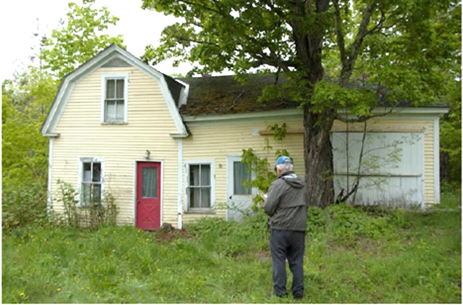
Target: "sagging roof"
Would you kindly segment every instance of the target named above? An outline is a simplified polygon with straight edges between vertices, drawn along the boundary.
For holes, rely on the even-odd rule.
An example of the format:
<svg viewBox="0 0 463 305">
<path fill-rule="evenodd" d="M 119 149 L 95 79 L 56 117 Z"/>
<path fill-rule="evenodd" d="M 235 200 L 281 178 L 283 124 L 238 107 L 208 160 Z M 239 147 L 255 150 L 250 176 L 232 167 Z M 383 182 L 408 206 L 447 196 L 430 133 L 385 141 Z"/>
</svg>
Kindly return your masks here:
<svg viewBox="0 0 463 305">
<path fill-rule="evenodd" d="M 262 93 L 262 89 L 266 86 L 275 84 L 275 75 L 254 75 L 249 77 L 247 82 L 243 84 L 239 82 L 232 76 L 212 76 L 193 78 L 178 78 L 183 82 L 189 84 L 189 92 L 186 105 L 180 106 L 180 114 L 185 115 L 229 114 L 237 113 L 250 112 L 296 108 L 301 103 L 282 99 L 277 99 L 260 103 L 259 104 L 258 99 Z M 277 84 L 283 84 L 287 80 L 280 78 Z"/>
<path fill-rule="evenodd" d="M 267 75 L 253 75 L 249 76 L 248 81 L 243 84 L 236 80 L 233 75 L 221 76 L 210 76 L 191 78 L 179 78 L 180 81 L 189 84 L 189 92 L 186 105 L 181 105 L 179 109 L 181 115 L 196 116 L 203 115 L 229 114 L 288 109 L 296 109 L 301 103 L 283 99 L 277 99 L 260 103 L 257 99 L 261 96 L 263 87 L 270 85 L 281 85 L 288 81 L 280 74 L 277 82 L 274 74 Z M 403 100 L 392 106 L 386 99 L 385 92 L 379 96 L 378 106 L 383 107 L 413 107 L 411 102 Z M 443 103 L 428 105 L 421 107 L 449 107 Z M 359 86 L 351 83 L 348 87 L 357 87 Z"/>
</svg>

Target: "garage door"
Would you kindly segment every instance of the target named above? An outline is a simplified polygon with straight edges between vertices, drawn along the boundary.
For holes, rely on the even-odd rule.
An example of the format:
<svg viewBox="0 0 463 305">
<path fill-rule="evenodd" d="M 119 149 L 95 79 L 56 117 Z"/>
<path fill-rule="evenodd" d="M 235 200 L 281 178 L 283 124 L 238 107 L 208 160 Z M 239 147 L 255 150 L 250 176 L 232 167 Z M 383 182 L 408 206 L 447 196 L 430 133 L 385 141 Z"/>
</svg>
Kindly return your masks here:
<svg viewBox="0 0 463 305">
<path fill-rule="evenodd" d="M 360 184 L 354 204 L 396 206 L 422 205 L 424 201 L 423 191 L 424 177 L 424 150 L 422 133 L 367 133 L 362 150 L 363 133 L 359 132 L 346 134 L 345 132 L 332 132 L 334 176 L 335 195 L 351 190 L 360 168 Z M 349 199 L 352 201 L 353 195 Z M 348 147 L 346 145 L 348 139 Z"/>
</svg>

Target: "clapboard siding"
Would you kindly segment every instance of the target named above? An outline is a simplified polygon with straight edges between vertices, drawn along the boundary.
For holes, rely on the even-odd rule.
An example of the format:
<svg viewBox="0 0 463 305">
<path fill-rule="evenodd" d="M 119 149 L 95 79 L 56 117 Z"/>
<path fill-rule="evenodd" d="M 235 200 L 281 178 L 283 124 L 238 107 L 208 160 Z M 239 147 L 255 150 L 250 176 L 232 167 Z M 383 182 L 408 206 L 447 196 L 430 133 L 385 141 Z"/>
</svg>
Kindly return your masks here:
<svg viewBox="0 0 463 305">
<path fill-rule="evenodd" d="M 274 150 L 286 148 L 294 159 L 295 169 L 296 173 L 302 176 L 304 175 L 303 153 L 301 137 L 298 135 L 288 135 L 283 143 L 276 143 L 271 136 L 254 136 L 252 131 L 266 129 L 267 125 L 263 123 L 252 123 L 228 124 L 209 126 L 193 126 L 189 128 L 193 136 L 185 139 L 183 145 L 183 161 L 191 160 L 210 159 L 215 160 L 215 183 L 216 187 L 215 192 L 215 205 L 224 205 L 227 201 L 227 155 L 234 155 L 241 156 L 243 149 L 253 148 L 256 153 L 262 157 L 267 157 L 270 163 L 273 163 L 275 158 Z M 202 217 L 209 217 L 213 216 L 217 217 L 226 218 L 226 209 L 217 209 L 216 215 L 202 214 L 184 214 L 183 221 L 187 223 Z M 300 126 L 300 122 L 287 122 L 288 128 Z M 269 152 L 265 151 L 266 141 L 266 137 L 269 141 L 269 144 L 274 148 Z M 185 165 L 183 168 L 183 179 L 185 176 Z M 185 197 L 183 197 L 183 206 L 185 206 Z"/>
<path fill-rule="evenodd" d="M 135 68 L 101 68 L 77 82 L 55 131 L 61 135 L 55 140 L 53 146 L 52 182 L 53 206 L 56 211 L 62 211 L 63 207 L 56 201 L 57 179 L 70 183 L 77 189 L 79 157 L 105 157 L 105 189 L 110 191 L 116 198 L 116 203 L 119 208 L 118 224 L 132 224 L 134 220 L 134 196 L 135 168 L 136 160 L 143 161 L 143 157 L 146 150 L 151 150 L 150 160 L 163 160 L 162 207 L 162 221 L 177 224 L 177 142 L 168 135 L 177 131 L 157 81 Z M 128 123 L 123 125 L 101 125 L 101 74 L 128 73 Z"/>
<path fill-rule="evenodd" d="M 304 167 L 302 133 L 288 134 L 282 142 L 275 142 L 272 136 L 255 136 L 257 130 L 265 130 L 268 124 L 264 123 L 216 123 L 212 126 L 205 124 L 197 124 L 189 127 L 193 135 L 184 140 L 183 155 L 184 160 L 215 159 L 216 187 L 215 194 L 216 204 L 225 203 L 227 199 L 226 174 L 226 155 L 241 155 L 243 149 L 252 148 L 261 156 L 267 157 L 271 164 L 275 158 L 274 153 L 275 149 L 287 149 L 294 160 L 294 170 L 299 176 L 304 176 Z M 434 158 L 433 119 L 414 118 L 410 117 L 405 120 L 396 118 L 380 118 L 372 120 L 368 123 L 368 131 L 410 132 L 423 134 L 424 156 L 424 197 L 425 203 L 434 203 Z M 287 130 L 300 130 L 302 126 L 302 121 L 289 121 L 287 125 Z M 183 221 L 187 222 L 209 215 L 203 214 L 185 214 Z M 337 120 L 332 129 L 338 131 L 345 130 L 345 124 Z M 355 127 L 359 130 L 363 130 L 363 124 L 349 124 L 349 130 Z M 266 137 L 269 141 L 269 145 L 273 147 L 270 153 L 263 149 L 266 144 Z M 216 216 L 225 218 L 226 210 L 218 210 Z M 183 179 L 185 176 L 185 165 L 183 171 Z"/>
<path fill-rule="evenodd" d="M 135 68 L 125 67 L 121 68 L 101 68 L 77 82 L 55 131 L 61 135 L 53 142 L 52 177 L 52 192 L 54 199 L 53 208 L 57 211 L 62 211 L 63 207 L 56 201 L 57 179 L 70 183 L 77 189 L 79 157 L 105 157 L 105 188 L 115 196 L 120 212 L 118 219 L 119 224 L 132 224 L 134 220 L 134 190 L 136 161 L 143 161 L 145 150 L 150 150 L 152 160 L 161 160 L 163 164 L 162 189 L 162 221 L 177 225 L 178 209 L 178 143 L 168 134 L 178 133 L 157 81 Z M 213 159 L 215 163 L 215 207 L 227 203 L 227 156 L 232 155 L 241 156 L 243 149 L 253 148 L 259 156 L 268 158 L 271 165 L 275 158 L 274 151 L 278 149 L 287 149 L 294 160 L 294 170 L 299 176 L 304 176 L 302 121 L 298 119 L 293 121 L 286 121 L 288 130 L 299 130 L 299 133 L 288 133 L 283 142 L 275 142 L 272 135 L 260 136 L 258 132 L 267 129 L 268 124 L 263 119 L 260 123 L 241 121 L 216 123 L 212 126 L 207 124 L 192 124 L 188 127 L 193 135 L 183 140 L 182 183 L 185 182 L 186 169 L 185 164 L 189 160 Z M 423 134 L 424 163 L 424 195 L 425 203 L 434 203 L 434 146 L 433 118 L 411 118 L 405 119 L 386 117 L 371 120 L 368 124 L 368 131 L 407 132 Z M 129 73 L 127 124 L 117 125 L 109 125 L 101 124 L 101 75 L 112 73 Z M 182 222 L 187 223 L 202 217 L 217 217 L 226 218 L 226 208 L 218 208 L 215 214 L 192 214 L 184 210 Z M 336 121 L 332 131 L 341 131 L 347 129 L 344 123 Z M 349 124 L 349 130 L 362 131 L 363 124 Z M 185 198 L 185 185 L 182 187 L 182 205 L 186 207 Z M 273 147 L 269 152 L 263 148 L 268 144 Z"/>
</svg>

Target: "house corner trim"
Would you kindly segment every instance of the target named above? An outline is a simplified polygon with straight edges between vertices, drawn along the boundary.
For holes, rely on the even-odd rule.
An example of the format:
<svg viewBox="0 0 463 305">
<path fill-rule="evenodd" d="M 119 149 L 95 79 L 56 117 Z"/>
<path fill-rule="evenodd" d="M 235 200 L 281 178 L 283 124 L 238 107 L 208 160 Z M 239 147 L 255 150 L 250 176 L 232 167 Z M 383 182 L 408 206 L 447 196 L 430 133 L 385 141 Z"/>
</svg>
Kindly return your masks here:
<svg viewBox="0 0 463 305">
<path fill-rule="evenodd" d="M 54 138 L 50 136 L 49 141 L 49 151 L 48 166 L 48 170 L 47 195 L 47 215 L 49 220 L 50 220 L 52 211 L 52 199 L 53 201 L 52 194 L 52 168 L 53 146 Z"/>
<path fill-rule="evenodd" d="M 440 140 L 439 117 L 435 117 L 433 123 L 433 135 L 434 141 L 433 145 L 434 155 L 434 202 L 436 203 L 440 203 L 440 144 L 439 146 Z"/>
<path fill-rule="evenodd" d="M 183 221 L 183 214 L 182 195 L 183 189 L 182 180 L 183 158 L 183 141 L 182 137 L 177 139 L 178 147 L 178 199 L 178 214 L 177 225 L 178 229 L 182 229 Z"/>
</svg>

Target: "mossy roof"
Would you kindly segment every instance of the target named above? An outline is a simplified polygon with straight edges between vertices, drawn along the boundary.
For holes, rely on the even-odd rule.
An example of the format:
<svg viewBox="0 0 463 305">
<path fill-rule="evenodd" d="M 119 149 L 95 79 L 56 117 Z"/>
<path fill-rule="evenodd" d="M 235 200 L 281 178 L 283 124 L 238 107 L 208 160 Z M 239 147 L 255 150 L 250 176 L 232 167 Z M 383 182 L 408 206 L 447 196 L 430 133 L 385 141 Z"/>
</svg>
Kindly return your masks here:
<svg viewBox="0 0 463 305">
<path fill-rule="evenodd" d="M 189 84 L 189 91 L 186 105 L 182 105 L 179 110 L 181 115 L 193 115 L 191 116 L 218 114 L 228 114 L 265 111 L 296 108 L 301 104 L 287 99 L 276 99 L 269 101 L 259 102 L 258 99 L 261 96 L 263 87 L 270 85 L 282 85 L 287 81 L 281 74 L 277 82 L 274 74 L 268 75 L 250 75 L 246 83 L 241 83 L 235 79 L 233 75 L 221 76 L 208 76 L 192 78 L 177 78 L 183 82 Z M 384 107 L 391 107 L 387 101 L 384 94 L 379 98 L 378 105 Z M 402 100 L 393 107 L 413 107 L 411 102 Z M 443 103 L 428 105 L 421 107 L 449 107 Z M 359 85 L 351 84 L 347 87 L 356 87 Z"/>
<path fill-rule="evenodd" d="M 287 80 L 281 78 L 275 83 L 275 75 L 254 75 L 249 77 L 246 83 L 241 83 L 231 76 L 212 76 L 193 78 L 180 78 L 179 80 L 189 84 L 189 90 L 187 104 L 180 107 L 180 114 L 185 115 L 229 114 L 238 113 L 263 111 L 285 109 L 298 107 L 300 103 L 282 99 L 276 99 L 271 101 L 259 102 L 258 101 L 264 87 L 269 85 L 282 84 Z"/>
</svg>

